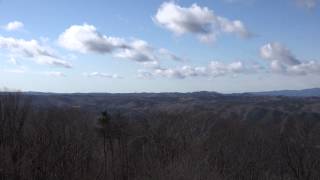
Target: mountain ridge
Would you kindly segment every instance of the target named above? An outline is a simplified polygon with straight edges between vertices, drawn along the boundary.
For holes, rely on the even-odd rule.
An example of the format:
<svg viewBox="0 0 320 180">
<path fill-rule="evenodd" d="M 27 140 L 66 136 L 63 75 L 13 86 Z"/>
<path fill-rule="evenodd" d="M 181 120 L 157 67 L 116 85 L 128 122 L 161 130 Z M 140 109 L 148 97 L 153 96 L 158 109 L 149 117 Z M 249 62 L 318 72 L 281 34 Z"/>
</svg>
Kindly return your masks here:
<svg viewBox="0 0 320 180">
<path fill-rule="evenodd" d="M 267 96 L 277 96 L 298 97 L 320 97 L 320 88 L 309 88 L 311 89 L 291 90 L 286 90 L 262 91 L 254 92 L 232 93 L 223 93 L 212 91 L 205 91 L 185 92 L 186 93 L 180 92 L 161 92 L 157 93 L 153 92 L 144 92 L 122 93 L 114 93 L 102 92 L 98 92 L 78 93 L 80 92 L 72 93 L 62 93 L 44 92 L 28 91 L 22 92 L 23 94 L 32 95 L 109 95 L 144 95 L 165 94 L 167 95 L 172 94 L 178 94 L 183 95 L 181 94 L 202 95 L 214 95 L 218 96 L 223 95 L 240 95 Z"/>
</svg>

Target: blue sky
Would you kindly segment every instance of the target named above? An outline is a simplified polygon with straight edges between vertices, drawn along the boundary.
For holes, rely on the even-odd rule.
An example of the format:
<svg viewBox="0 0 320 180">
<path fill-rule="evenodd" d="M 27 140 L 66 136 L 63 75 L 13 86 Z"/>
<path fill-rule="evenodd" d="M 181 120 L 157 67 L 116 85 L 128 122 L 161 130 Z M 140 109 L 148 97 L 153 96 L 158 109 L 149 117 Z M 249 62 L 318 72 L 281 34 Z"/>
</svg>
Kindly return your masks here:
<svg viewBox="0 0 320 180">
<path fill-rule="evenodd" d="M 30 91 L 63 92 L 185 92 L 204 90 L 226 92 L 262 91 L 267 90 L 312 88 L 320 86 L 320 35 L 320 0 L 283 0 L 279 1 L 247 0 L 181 0 L 177 1 L 143 0 L 130 1 L 126 0 L 109 1 L 97 0 L 86 1 L 64 0 L 30 0 L 26 1 L 10 0 L 0 0 L 0 87 Z"/>
</svg>

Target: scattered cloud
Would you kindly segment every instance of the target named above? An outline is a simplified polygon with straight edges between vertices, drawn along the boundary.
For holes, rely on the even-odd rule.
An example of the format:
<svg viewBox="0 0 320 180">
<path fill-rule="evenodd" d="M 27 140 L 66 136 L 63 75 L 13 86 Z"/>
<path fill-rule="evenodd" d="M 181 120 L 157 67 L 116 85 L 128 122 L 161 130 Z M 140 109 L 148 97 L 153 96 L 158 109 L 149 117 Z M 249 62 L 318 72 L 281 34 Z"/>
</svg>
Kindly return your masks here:
<svg viewBox="0 0 320 180">
<path fill-rule="evenodd" d="M 209 73 L 209 74 L 214 77 L 227 75 L 232 74 L 238 74 L 247 73 L 250 71 L 243 63 L 239 61 L 228 64 L 225 64 L 217 61 L 211 61 L 208 67 Z"/>
<path fill-rule="evenodd" d="M 49 65 L 62 67 L 67 68 L 72 68 L 72 65 L 68 62 L 64 60 L 59 59 L 58 57 L 44 56 L 42 57 L 38 57 L 34 60 L 39 64 L 44 64 Z"/>
<path fill-rule="evenodd" d="M 22 22 L 18 21 L 13 21 L 11 22 L 10 22 L 6 25 L 3 27 L 6 31 L 16 31 L 21 29 L 25 26 L 24 25 Z"/>
<path fill-rule="evenodd" d="M 269 43 L 261 47 L 260 51 L 261 57 L 267 60 L 272 61 L 280 61 L 279 63 L 287 65 L 296 65 L 300 63 L 300 62 L 291 52 L 288 48 L 281 44 L 277 42 L 272 42 L 274 43 Z"/>
<path fill-rule="evenodd" d="M 241 74 L 245 74 L 249 73 L 254 72 L 254 68 L 245 66 L 242 62 L 239 61 L 227 64 L 228 63 L 224 63 L 217 61 L 212 61 L 206 66 L 200 66 L 196 67 L 188 66 L 181 66 L 183 67 L 172 69 L 174 68 L 156 68 L 151 71 L 141 70 L 138 71 L 138 76 L 139 78 L 148 79 L 159 76 L 160 77 L 175 78 L 182 79 L 190 77 L 215 77 L 232 75 Z"/>
<path fill-rule="evenodd" d="M 39 44 L 40 43 L 36 40 L 31 40 L 17 39 L 10 37 L 6 37 L 0 36 L 0 49 L 4 49 L 8 50 L 11 54 L 14 54 L 15 58 L 18 56 L 25 58 L 29 58 L 33 59 L 36 63 L 45 64 L 63 67 L 67 68 L 71 68 L 73 66 L 72 65 L 58 56 L 53 50 L 49 48 Z"/>
<path fill-rule="evenodd" d="M 182 7 L 172 1 L 168 2 L 165 2 L 161 5 L 153 19 L 155 23 L 171 31 L 177 35 L 181 35 L 189 33 L 196 35 L 200 41 L 205 42 L 214 42 L 219 34 L 224 33 L 234 34 L 240 37 L 245 38 L 251 37 L 252 35 L 245 26 L 240 20 L 230 20 L 227 18 L 217 15 L 211 10 L 207 7 L 201 7 L 196 4 L 194 4 L 189 7 Z"/>
<path fill-rule="evenodd" d="M 84 73 L 84 76 L 89 77 L 95 77 L 104 78 L 117 79 L 121 79 L 124 77 L 117 75 L 119 74 L 110 74 L 98 72 L 93 72 L 91 73 Z"/>
<path fill-rule="evenodd" d="M 166 49 L 162 48 L 160 50 L 159 48 L 159 53 L 163 56 L 165 57 L 163 58 L 171 59 L 178 62 L 183 62 L 187 61 L 186 59 L 178 56 Z"/>
<path fill-rule="evenodd" d="M 160 66 L 160 65 L 159 61 L 152 61 L 148 62 L 143 62 L 142 64 L 145 68 L 149 68 L 153 69 L 161 67 Z"/>
<path fill-rule="evenodd" d="M 269 43 L 265 45 L 260 48 L 260 56 L 264 59 L 269 61 L 270 65 L 271 71 L 278 73 L 289 74 L 299 75 L 316 74 L 320 74 L 320 63 L 315 61 L 303 61 L 294 56 L 292 52 L 286 47 L 282 44 L 277 42 L 272 42 L 274 43 Z"/>
<path fill-rule="evenodd" d="M 139 62 L 153 62 L 158 61 L 158 59 L 155 54 L 154 48 L 152 47 L 146 42 L 142 40 L 136 40 L 131 43 L 126 45 L 127 47 L 115 53 L 115 57 L 120 58 L 133 60 Z"/>
<path fill-rule="evenodd" d="M 116 58 L 133 60 L 140 63 L 144 65 L 153 65 L 158 64 L 160 60 L 163 53 L 159 53 L 159 51 L 150 45 L 145 41 L 138 39 L 134 39 L 129 41 L 123 38 L 106 36 L 99 32 L 97 30 L 95 26 L 86 24 L 81 25 L 74 25 L 70 27 L 61 34 L 58 39 L 58 43 L 63 47 L 69 50 L 75 51 L 81 53 L 111 54 Z M 172 53 L 170 55 L 170 59 L 176 60 L 180 58 Z M 169 52 L 168 50 L 167 56 Z"/>
<path fill-rule="evenodd" d="M 138 72 L 137 77 L 140 79 L 153 79 L 154 78 L 154 74 L 153 73 L 143 69 L 139 69 Z"/>
<path fill-rule="evenodd" d="M 42 74 L 48 75 L 46 76 L 57 77 L 66 77 L 66 75 L 65 74 L 61 72 L 52 71 L 50 72 L 45 72 Z"/>
</svg>

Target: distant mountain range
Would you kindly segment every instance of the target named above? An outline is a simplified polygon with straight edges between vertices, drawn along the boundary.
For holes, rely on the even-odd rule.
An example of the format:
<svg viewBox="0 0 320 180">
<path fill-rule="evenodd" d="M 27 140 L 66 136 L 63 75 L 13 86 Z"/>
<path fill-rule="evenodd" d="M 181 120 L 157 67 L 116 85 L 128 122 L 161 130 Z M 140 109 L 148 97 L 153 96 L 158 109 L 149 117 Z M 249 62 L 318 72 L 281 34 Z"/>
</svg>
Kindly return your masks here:
<svg viewBox="0 0 320 180">
<path fill-rule="evenodd" d="M 144 93 L 146 92 L 138 93 L 62 93 L 40 92 L 32 92 L 34 91 L 23 92 L 24 94 L 36 96 L 58 95 L 91 95 L 95 96 L 114 95 L 120 95 L 124 96 L 128 95 L 141 96 L 156 96 L 160 95 L 171 96 L 196 96 L 200 97 L 221 96 L 235 95 L 238 96 L 275 96 L 296 97 L 320 97 L 320 88 L 310 88 L 312 89 L 294 90 L 283 90 L 273 91 L 253 92 L 237 93 L 227 94 L 215 92 L 203 91 L 188 93 L 171 92 L 163 93 Z"/>
<path fill-rule="evenodd" d="M 260 92 L 256 92 L 244 93 L 247 94 L 262 96 L 279 96 L 296 97 L 320 97 L 320 88 L 311 88 L 313 89 L 295 90 L 286 90 L 272 91 Z"/>
<path fill-rule="evenodd" d="M 48 109 L 52 107 L 65 108 L 82 109 L 94 114 L 98 114 L 105 110 L 112 112 L 120 112 L 127 117 L 144 118 L 144 113 L 148 113 L 153 111 L 162 112 L 171 112 L 173 113 L 186 111 L 187 112 L 207 112 L 214 113 L 214 116 L 222 116 L 227 119 L 232 119 L 236 118 L 242 120 L 254 121 L 258 120 L 266 122 L 279 119 L 282 119 L 293 113 L 292 117 L 298 117 L 304 120 L 306 115 L 312 119 L 320 119 L 320 88 L 313 88 L 315 89 L 295 90 L 272 91 L 264 92 L 256 92 L 229 94 L 225 94 L 214 92 L 210 92 L 204 91 L 188 93 L 179 93 L 175 92 L 169 93 L 57 93 L 35 92 L 22 92 L 30 97 L 32 105 L 41 109 Z"/>
</svg>

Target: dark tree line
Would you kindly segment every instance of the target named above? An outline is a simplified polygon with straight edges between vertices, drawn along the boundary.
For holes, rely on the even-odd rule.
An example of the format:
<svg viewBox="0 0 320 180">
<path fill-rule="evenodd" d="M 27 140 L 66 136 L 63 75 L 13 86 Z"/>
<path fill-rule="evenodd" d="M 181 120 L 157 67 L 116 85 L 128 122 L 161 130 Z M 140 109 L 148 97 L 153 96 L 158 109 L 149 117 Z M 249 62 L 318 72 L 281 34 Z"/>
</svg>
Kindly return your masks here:
<svg viewBox="0 0 320 180">
<path fill-rule="evenodd" d="M 1 94 L 0 99 L 0 179 L 26 180 L 31 179 L 40 180 L 44 179 L 53 180 L 91 179 L 124 180 L 223 180 L 293 180 L 315 180 L 320 179 L 320 121 L 304 114 L 281 117 L 271 122 L 258 122 L 239 121 L 235 115 L 232 119 L 210 111 L 198 112 L 192 110 L 169 112 L 162 110 L 149 110 L 144 117 L 137 119 L 125 117 L 120 113 L 112 113 L 105 111 L 98 117 L 91 113 L 81 109 L 67 108 L 59 108 L 39 109 L 32 106 L 29 97 L 17 94 Z"/>
</svg>

